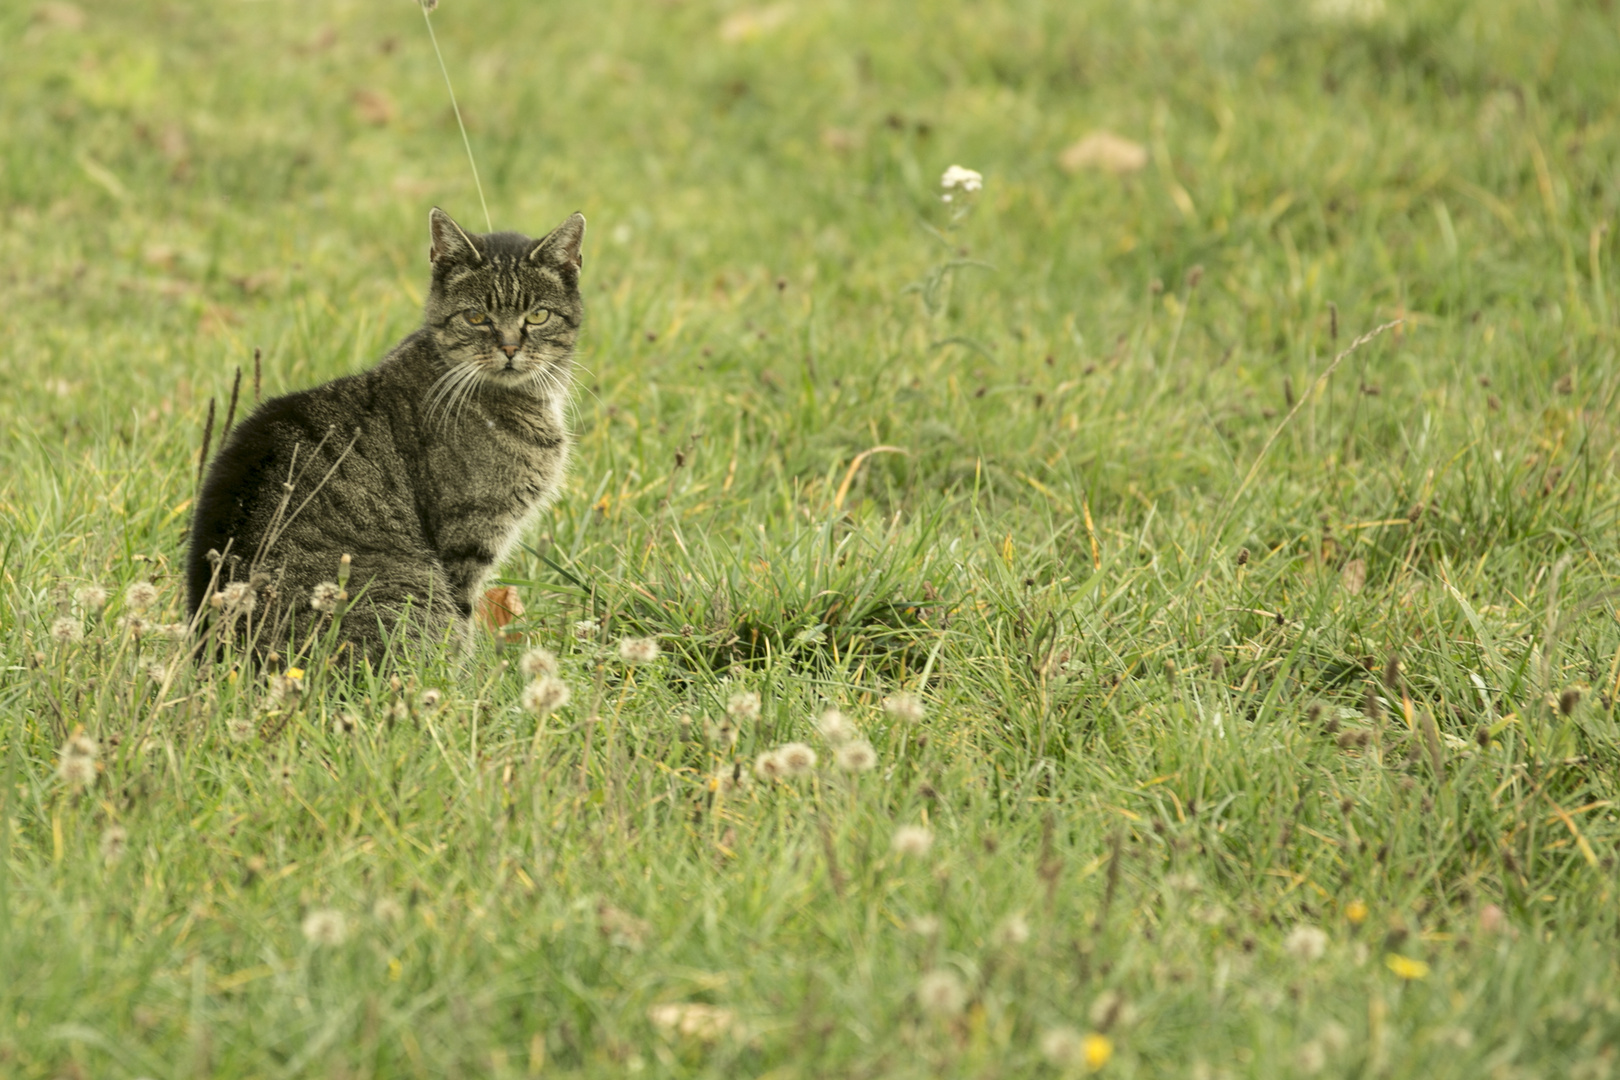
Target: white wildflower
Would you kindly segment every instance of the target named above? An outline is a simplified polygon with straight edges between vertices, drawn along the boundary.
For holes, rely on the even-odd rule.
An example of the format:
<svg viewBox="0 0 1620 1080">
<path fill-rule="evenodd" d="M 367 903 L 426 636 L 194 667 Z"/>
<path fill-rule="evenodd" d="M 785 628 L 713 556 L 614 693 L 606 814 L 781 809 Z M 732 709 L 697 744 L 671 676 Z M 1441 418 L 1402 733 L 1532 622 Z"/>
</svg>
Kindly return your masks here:
<svg viewBox="0 0 1620 1080">
<path fill-rule="evenodd" d="M 243 582 L 234 582 L 229 584 L 218 594 L 221 605 L 229 615 L 244 615 L 252 612 L 256 605 L 257 597 L 248 584 Z"/>
<path fill-rule="evenodd" d="M 1313 926 L 1301 924 L 1293 929 L 1284 940 L 1284 948 L 1292 956 L 1301 961 L 1312 962 L 1321 958 L 1325 953 L 1328 942 L 1328 935 L 1321 929 Z"/>
<path fill-rule="evenodd" d="M 857 739 L 838 746 L 834 751 L 834 761 L 837 767 L 843 771 L 853 773 L 869 771 L 877 765 L 878 757 L 870 742 L 864 739 Z"/>
<path fill-rule="evenodd" d="M 766 751 L 757 756 L 753 767 L 755 775 L 764 780 L 783 780 L 786 775 L 786 770 L 777 751 Z"/>
<path fill-rule="evenodd" d="M 310 603 L 312 608 L 318 612 L 325 613 L 331 613 L 336 610 L 342 590 L 336 582 L 323 582 L 312 587 Z"/>
<path fill-rule="evenodd" d="M 60 749 L 57 771 L 58 778 L 70 786 L 86 787 L 94 783 L 97 777 L 97 761 L 100 749 L 94 740 L 82 734 L 76 734 L 68 739 Z"/>
<path fill-rule="evenodd" d="M 65 645 L 77 643 L 83 640 L 84 634 L 82 624 L 78 618 L 66 616 L 54 620 L 50 630 L 50 637 L 59 644 Z"/>
<path fill-rule="evenodd" d="M 754 691 L 738 691 L 729 698 L 726 708 L 727 714 L 739 725 L 759 719 L 762 709 L 761 695 Z"/>
<path fill-rule="evenodd" d="M 571 697 L 571 690 L 567 683 L 553 676 L 542 676 L 529 684 L 522 693 L 521 702 L 524 709 L 538 716 L 544 716 L 555 712 L 567 704 Z"/>
<path fill-rule="evenodd" d="M 934 834 L 926 827 L 914 825 L 904 825 L 896 830 L 891 841 L 891 849 L 901 856 L 920 857 L 927 854 L 931 847 L 934 839 Z"/>
<path fill-rule="evenodd" d="M 531 679 L 543 676 L 556 676 L 559 671 L 558 660 L 554 653 L 543 648 L 534 648 L 525 652 L 520 659 L 519 668 L 522 674 Z"/>
<path fill-rule="evenodd" d="M 642 638 L 627 637 L 619 639 L 618 654 L 621 661 L 627 665 L 650 664 L 658 658 L 660 651 L 659 643 L 656 638 L 650 637 Z"/>
<path fill-rule="evenodd" d="M 125 829 L 118 825 L 111 825 L 102 833 L 99 843 L 100 852 L 105 863 L 111 865 L 120 861 L 125 853 L 127 844 L 127 835 Z"/>
<path fill-rule="evenodd" d="M 342 913 L 333 909 L 316 909 L 309 912 L 302 921 L 302 932 L 307 940 L 318 946 L 338 946 L 346 939 L 348 930 L 347 921 Z"/>
<path fill-rule="evenodd" d="M 937 916 L 929 914 L 913 917 L 907 924 L 911 931 L 923 937 L 932 937 L 940 933 L 943 927 L 941 919 Z"/>
<path fill-rule="evenodd" d="M 1043 1033 L 1040 1039 L 1040 1051 L 1050 1064 L 1061 1069 L 1071 1068 L 1080 1064 L 1084 1058 L 1084 1038 L 1074 1029 L 1066 1026 L 1049 1029 Z"/>
<path fill-rule="evenodd" d="M 840 710 L 829 708 L 821 713 L 814 724 L 822 737 L 831 745 L 838 746 L 857 738 L 859 733 L 854 724 Z"/>
<path fill-rule="evenodd" d="M 156 588 L 148 581 L 137 581 L 127 587 L 124 598 L 126 604 L 132 611 L 141 612 L 149 608 L 156 602 L 158 595 Z"/>
<path fill-rule="evenodd" d="M 786 777 L 797 779 L 809 775 L 816 767 L 818 759 L 814 750 L 806 744 L 798 742 L 789 742 L 778 748 L 776 752 Z"/>
<path fill-rule="evenodd" d="M 1021 913 L 1013 913 L 1005 918 L 996 928 L 992 935 L 992 941 L 997 945 L 1004 947 L 1015 947 L 1026 943 L 1031 935 L 1029 924 Z"/>
<path fill-rule="evenodd" d="M 1092 1026 L 1100 1030 L 1106 1030 L 1116 1025 L 1130 1026 L 1136 1017 L 1135 1007 L 1117 990 L 1108 989 L 1099 994 L 1092 1004 L 1088 1014 Z"/>
<path fill-rule="evenodd" d="M 74 594 L 74 598 L 77 604 L 88 613 L 93 614 L 99 612 L 106 604 L 109 598 L 108 590 L 98 585 L 91 584 L 79 588 Z"/>
<path fill-rule="evenodd" d="M 900 692 L 885 698 L 882 705 L 893 719 L 899 722 L 914 723 L 921 720 L 925 714 L 925 706 L 917 695 L 906 692 Z"/>
<path fill-rule="evenodd" d="M 952 971 L 937 969 L 926 973 L 919 982 L 916 992 L 918 1002 L 924 1011 L 933 1015 L 946 1018 L 953 1017 L 960 1013 L 967 1004 L 967 991 L 959 977 Z"/>
<path fill-rule="evenodd" d="M 941 187 L 948 191 L 959 187 L 963 192 L 971 193 L 981 190 L 983 183 L 982 174 L 977 171 L 952 164 L 944 173 L 941 178 Z"/>
<path fill-rule="evenodd" d="M 650 1007 L 647 1014 L 651 1024 L 666 1036 L 681 1036 L 704 1042 L 714 1042 L 731 1030 L 735 1023 L 735 1014 L 731 1009 L 700 1003 L 668 1003 Z"/>
<path fill-rule="evenodd" d="M 593 640 L 600 631 L 600 623 L 595 619 L 584 619 L 574 623 L 572 629 L 575 638 L 582 641 Z"/>
</svg>

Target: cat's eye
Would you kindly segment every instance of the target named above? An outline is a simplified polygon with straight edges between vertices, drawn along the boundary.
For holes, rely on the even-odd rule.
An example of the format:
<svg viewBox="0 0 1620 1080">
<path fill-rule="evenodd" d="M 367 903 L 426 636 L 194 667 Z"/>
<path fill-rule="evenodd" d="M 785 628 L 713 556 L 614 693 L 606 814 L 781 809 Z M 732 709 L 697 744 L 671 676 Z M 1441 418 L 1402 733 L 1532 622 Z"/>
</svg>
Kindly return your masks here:
<svg viewBox="0 0 1620 1080">
<path fill-rule="evenodd" d="M 482 325 L 488 321 L 488 317 L 484 312 L 474 309 L 470 309 L 462 313 L 468 323 L 475 325 Z"/>
<path fill-rule="evenodd" d="M 551 313 L 548 309 L 538 308 L 528 313 L 525 317 L 526 323 L 531 326 L 538 326 L 543 324 L 549 320 Z"/>
</svg>

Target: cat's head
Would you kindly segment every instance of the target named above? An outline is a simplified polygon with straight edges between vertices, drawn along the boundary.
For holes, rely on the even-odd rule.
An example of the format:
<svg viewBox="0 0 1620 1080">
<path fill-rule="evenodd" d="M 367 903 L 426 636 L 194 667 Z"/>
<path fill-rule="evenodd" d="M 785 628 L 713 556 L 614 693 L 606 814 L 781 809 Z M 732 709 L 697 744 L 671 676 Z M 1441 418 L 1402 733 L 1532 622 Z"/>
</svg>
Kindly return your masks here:
<svg viewBox="0 0 1620 1080">
<path fill-rule="evenodd" d="M 572 355 L 584 313 L 579 287 L 585 219 L 577 211 L 545 237 L 537 240 L 511 231 L 470 235 L 441 210 L 435 207 L 430 214 L 432 281 L 425 308 L 425 325 L 450 364 L 442 388 L 453 396 L 486 382 L 529 388 L 541 394 L 561 394 L 567 387 Z"/>
</svg>

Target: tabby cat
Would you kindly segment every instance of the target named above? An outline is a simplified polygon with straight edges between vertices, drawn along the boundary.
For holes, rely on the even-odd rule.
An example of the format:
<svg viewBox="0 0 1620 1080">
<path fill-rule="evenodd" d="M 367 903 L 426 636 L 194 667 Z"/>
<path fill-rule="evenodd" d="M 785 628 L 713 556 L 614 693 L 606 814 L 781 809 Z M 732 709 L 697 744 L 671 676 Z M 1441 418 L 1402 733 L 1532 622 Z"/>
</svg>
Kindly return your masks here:
<svg viewBox="0 0 1620 1080">
<path fill-rule="evenodd" d="M 513 232 L 469 234 L 437 207 L 430 212 L 431 281 L 422 324 L 369 370 L 266 401 L 232 429 L 208 471 L 194 510 L 187 563 L 190 608 L 263 653 L 293 647 L 340 615 L 339 637 L 375 665 L 383 660 L 389 641 L 470 640 L 472 615 L 486 582 L 537 512 L 556 496 L 570 451 L 565 419 L 573 356 L 584 312 L 579 288 L 585 220 L 578 212 L 538 241 Z M 346 597 L 334 596 L 346 554 Z"/>
</svg>

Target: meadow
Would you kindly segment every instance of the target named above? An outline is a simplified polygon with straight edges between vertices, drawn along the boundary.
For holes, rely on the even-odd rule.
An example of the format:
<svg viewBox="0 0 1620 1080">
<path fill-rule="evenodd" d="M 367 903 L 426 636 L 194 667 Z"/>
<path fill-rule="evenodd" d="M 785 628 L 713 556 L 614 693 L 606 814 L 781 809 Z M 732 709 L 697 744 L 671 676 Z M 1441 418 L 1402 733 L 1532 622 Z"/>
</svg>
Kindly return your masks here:
<svg viewBox="0 0 1620 1080">
<path fill-rule="evenodd" d="M 481 175 L 479 195 L 421 9 L 412 2 L 78 2 L 0 8 L 0 1076 L 44 1079 L 217 1077 L 1609 1077 L 1619 1052 L 1620 500 L 1614 399 L 1620 391 L 1620 16 L 1611 0 L 1222 0 L 1091 5 L 1064 0 L 796 0 L 757 8 L 706 0 L 446 0 L 431 17 Z M 312 659 L 298 675 L 192 662 L 164 627 L 183 618 L 183 544 L 206 417 L 255 400 L 367 366 L 418 323 L 432 205 L 478 230 L 542 232 L 578 208 L 590 219 L 572 479 L 502 576 L 525 610 L 467 660 L 435 653 L 356 679 Z M 572 700 L 544 715 L 525 707 L 534 647 L 552 651 Z M 941 187 L 951 165 L 981 172 L 982 190 Z M 656 639 L 653 660 L 621 655 L 622 638 Z"/>
</svg>

